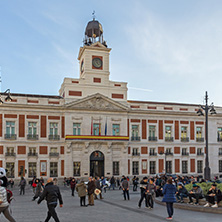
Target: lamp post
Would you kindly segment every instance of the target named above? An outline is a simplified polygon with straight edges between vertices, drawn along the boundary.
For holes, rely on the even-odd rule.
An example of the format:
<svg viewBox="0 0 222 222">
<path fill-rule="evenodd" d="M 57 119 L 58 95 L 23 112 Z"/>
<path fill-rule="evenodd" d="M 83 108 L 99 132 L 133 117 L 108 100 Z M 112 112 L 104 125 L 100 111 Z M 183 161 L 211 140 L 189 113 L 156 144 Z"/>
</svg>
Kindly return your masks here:
<svg viewBox="0 0 222 222">
<path fill-rule="evenodd" d="M 206 153 L 205 162 L 204 175 L 204 179 L 206 180 L 210 180 L 211 176 L 211 170 L 209 164 L 209 157 L 208 140 L 208 119 L 209 109 L 211 115 L 216 114 L 217 114 L 213 104 L 212 102 L 211 105 L 208 105 L 208 94 L 206 90 L 205 99 L 205 105 L 201 105 L 200 107 L 201 107 L 197 112 L 198 116 L 204 116 L 203 110 L 204 112 L 205 110 L 205 123 L 206 131 L 205 129 L 206 135 L 205 134 L 206 142 Z"/>
<path fill-rule="evenodd" d="M 10 92 L 10 89 L 7 89 L 5 92 L 0 94 L 0 105 L 4 103 L 1 97 L 1 95 L 6 95 L 5 101 L 7 102 L 11 102 L 12 100 Z"/>
</svg>

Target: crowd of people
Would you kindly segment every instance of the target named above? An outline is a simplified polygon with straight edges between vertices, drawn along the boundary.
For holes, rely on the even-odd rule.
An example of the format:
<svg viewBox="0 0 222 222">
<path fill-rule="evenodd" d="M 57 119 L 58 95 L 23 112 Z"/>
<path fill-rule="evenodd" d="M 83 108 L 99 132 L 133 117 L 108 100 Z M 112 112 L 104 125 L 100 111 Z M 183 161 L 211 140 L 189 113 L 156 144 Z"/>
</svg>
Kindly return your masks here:
<svg viewBox="0 0 222 222">
<path fill-rule="evenodd" d="M 218 203 L 222 200 L 222 194 L 217 185 L 221 181 L 217 178 L 214 178 L 214 181 L 206 181 L 198 177 L 193 177 L 174 175 L 160 175 L 153 177 L 145 177 L 141 180 L 136 176 L 133 177 L 131 181 L 129 177 L 123 176 L 120 178 L 116 178 L 113 176 L 109 178 L 101 177 L 89 177 L 87 182 L 81 179 L 77 179 L 73 177 L 68 178 L 64 178 L 63 185 L 66 187 L 70 187 L 71 192 L 71 196 L 75 196 L 76 191 L 80 200 L 80 207 L 94 206 L 94 199 L 103 199 L 103 192 L 105 193 L 107 189 L 111 190 L 122 189 L 123 200 L 130 200 L 130 184 L 134 185 L 132 191 L 135 192 L 140 188 L 140 198 L 138 202 L 138 208 L 141 208 L 143 201 L 146 208 L 153 209 L 154 205 L 154 198 L 162 196 L 163 197 L 162 201 L 167 203 L 166 204 L 168 215 L 167 220 L 172 220 L 174 211 L 173 206 L 174 202 L 184 203 L 184 197 L 189 199 L 189 204 L 199 205 L 199 200 L 205 198 L 206 200 L 204 207 L 211 207 L 215 208 L 218 207 Z M 45 199 L 47 202 L 48 212 L 45 221 L 49 221 L 51 217 L 57 222 L 60 221 L 56 212 L 57 200 L 61 208 L 63 206 L 63 202 L 59 187 L 57 185 L 58 182 L 56 178 L 49 178 L 45 184 L 44 178 L 38 178 L 34 177 L 29 183 L 33 190 L 33 202 L 38 198 L 37 203 L 40 204 Z M 10 214 L 8 210 L 8 205 L 6 204 L 4 191 L 0 185 L 0 212 L 3 212 L 8 220 L 13 222 L 15 221 Z M 20 191 L 20 195 L 25 194 L 25 188 L 27 183 L 24 177 L 22 177 L 19 183 Z M 205 195 L 201 188 L 200 183 L 209 183 L 212 185 Z M 13 189 L 14 184 L 14 180 L 10 180 L 7 185 Z M 190 185 L 191 189 L 187 190 L 186 185 Z M 86 198 L 88 195 L 88 205 L 86 202 Z M 6 207 L 6 211 L 2 206 Z"/>
</svg>

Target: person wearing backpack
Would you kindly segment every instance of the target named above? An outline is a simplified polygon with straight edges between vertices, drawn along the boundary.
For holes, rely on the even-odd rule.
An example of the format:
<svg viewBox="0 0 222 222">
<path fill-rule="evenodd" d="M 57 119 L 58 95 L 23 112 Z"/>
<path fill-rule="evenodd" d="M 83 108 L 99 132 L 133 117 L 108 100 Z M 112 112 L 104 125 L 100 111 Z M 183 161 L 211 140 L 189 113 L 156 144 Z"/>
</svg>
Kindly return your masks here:
<svg viewBox="0 0 222 222">
<path fill-rule="evenodd" d="M 14 218 L 11 215 L 8 208 L 9 208 L 9 204 L 7 196 L 7 192 L 5 187 L 1 186 L 3 183 L 2 179 L 1 181 L 0 179 L 0 215 L 2 212 L 7 220 L 8 218 L 8 221 L 12 222 L 16 222 Z"/>
</svg>

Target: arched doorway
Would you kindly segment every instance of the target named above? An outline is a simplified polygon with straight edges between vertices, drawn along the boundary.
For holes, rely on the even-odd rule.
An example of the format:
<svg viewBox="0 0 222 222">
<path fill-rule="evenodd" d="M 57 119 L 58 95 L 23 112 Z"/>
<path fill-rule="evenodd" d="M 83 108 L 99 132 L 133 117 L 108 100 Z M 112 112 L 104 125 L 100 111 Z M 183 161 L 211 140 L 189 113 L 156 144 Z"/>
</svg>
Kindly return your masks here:
<svg viewBox="0 0 222 222">
<path fill-rule="evenodd" d="M 94 151 L 90 156 L 90 176 L 96 177 L 97 176 L 102 177 L 100 176 L 104 176 L 104 154 L 102 152 L 98 151 Z"/>
</svg>

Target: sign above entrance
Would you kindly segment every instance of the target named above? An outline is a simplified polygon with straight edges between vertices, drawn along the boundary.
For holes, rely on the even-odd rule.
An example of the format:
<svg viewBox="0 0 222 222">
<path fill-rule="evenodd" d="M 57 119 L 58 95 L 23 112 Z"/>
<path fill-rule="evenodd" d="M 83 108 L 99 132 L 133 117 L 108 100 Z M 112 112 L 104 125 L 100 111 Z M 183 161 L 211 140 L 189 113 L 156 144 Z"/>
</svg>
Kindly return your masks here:
<svg viewBox="0 0 222 222">
<path fill-rule="evenodd" d="M 65 139 L 68 140 L 108 140 L 123 141 L 129 141 L 129 137 L 127 136 L 98 136 L 90 135 L 88 136 L 84 135 L 86 136 L 82 135 L 66 135 Z"/>
</svg>

